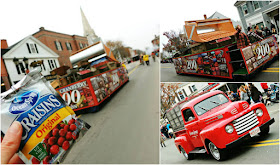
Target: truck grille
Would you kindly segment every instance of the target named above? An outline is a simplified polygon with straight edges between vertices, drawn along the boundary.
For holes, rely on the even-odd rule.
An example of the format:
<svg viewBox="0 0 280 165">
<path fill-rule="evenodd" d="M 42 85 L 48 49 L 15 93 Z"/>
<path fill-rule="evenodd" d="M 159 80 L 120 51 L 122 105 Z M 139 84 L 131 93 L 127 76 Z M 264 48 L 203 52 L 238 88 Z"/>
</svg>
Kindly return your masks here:
<svg viewBox="0 0 280 165">
<path fill-rule="evenodd" d="M 257 117 L 253 111 L 250 112 L 244 115 L 233 121 L 233 125 L 235 128 L 238 135 L 239 135 L 249 130 L 255 126 L 259 124 L 259 122 L 257 118 Z"/>
</svg>

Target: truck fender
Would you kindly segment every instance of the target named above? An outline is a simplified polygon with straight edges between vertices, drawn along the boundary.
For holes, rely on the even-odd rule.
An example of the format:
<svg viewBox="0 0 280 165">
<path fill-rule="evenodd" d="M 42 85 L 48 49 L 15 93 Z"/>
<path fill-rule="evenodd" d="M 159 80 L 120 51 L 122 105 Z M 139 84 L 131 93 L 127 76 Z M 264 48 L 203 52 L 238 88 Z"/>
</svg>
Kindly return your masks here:
<svg viewBox="0 0 280 165">
<path fill-rule="evenodd" d="M 188 155 L 189 153 L 189 152 L 195 149 L 195 148 L 192 144 L 187 138 L 187 137 L 183 135 L 184 136 L 180 136 L 175 139 L 175 144 L 180 153 L 181 153 L 180 147 L 182 147 Z"/>
</svg>

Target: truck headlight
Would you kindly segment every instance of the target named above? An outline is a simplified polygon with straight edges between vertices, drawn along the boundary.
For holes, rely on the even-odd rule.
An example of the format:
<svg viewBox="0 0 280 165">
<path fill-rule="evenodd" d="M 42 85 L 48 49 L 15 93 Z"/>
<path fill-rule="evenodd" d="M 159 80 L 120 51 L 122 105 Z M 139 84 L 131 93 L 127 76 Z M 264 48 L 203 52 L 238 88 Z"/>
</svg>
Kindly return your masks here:
<svg viewBox="0 0 280 165">
<path fill-rule="evenodd" d="M 233 126 L 229 125 L 226 125 L 225 130 L 227 133 L 232 133 L 234 130 Z"/>
<path fill-rule="evenodd" d="M 260 117 L 263 115 L 263 111 L 261 109 L 257 109 L 256 111 L 256 115 Z"/>
</svg>

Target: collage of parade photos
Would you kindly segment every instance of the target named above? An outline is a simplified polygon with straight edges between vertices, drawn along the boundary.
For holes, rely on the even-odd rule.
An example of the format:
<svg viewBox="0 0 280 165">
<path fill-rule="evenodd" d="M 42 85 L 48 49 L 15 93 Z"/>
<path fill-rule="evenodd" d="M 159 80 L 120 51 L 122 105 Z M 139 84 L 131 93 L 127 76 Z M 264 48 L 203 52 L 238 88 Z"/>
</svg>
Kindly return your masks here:
<svg viewBox="0 0 280 165">
<path fill-rule="evenodd" d="M 122 0 L 115 1 L 87 0 L 48 0 L 30 0 L 26 1 L 13 0 L 0 2 L 1 26 L 0 30 L 1 46 L 1 126 L 1 164 L 191 164 L 279 164 L 279 20 L 279 0 L 240 1 L 236 0 L 138 0 L 134 1 Z"/>
</svg>

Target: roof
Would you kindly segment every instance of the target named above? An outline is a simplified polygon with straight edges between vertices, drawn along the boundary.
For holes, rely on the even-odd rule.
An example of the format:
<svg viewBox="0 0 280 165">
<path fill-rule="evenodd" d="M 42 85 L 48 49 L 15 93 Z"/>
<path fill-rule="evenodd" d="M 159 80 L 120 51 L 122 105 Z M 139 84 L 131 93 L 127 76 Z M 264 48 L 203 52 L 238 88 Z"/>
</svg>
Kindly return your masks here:
<svg viewBox="0 0 280 165">
<path fill-rule="evenodd" d="M 235 30 L 231 21 L 231 19 L 227 18 L 223 18 L 225 19 L 213 19 L 199 20 L 189 21 L 185 21 L 185 24 L 186 34 L 189 40 L 192 40 L 198 42 L 207 42 L 218 39 L 234 35 L 236 31 Z M 207 30 L 210 29 L 213 31 L 199 34 L 198 31 L 199 30 Z"/>
<path fill-rule="evenodd" d="M 87 41 L 87 37 L 74 34 L 75 35 L 71 35 L 63 33 L 53 31 L 47 30 L 43 27 L 41 27 L 40 30 L 32 34 L 32 36 L 36 35 L 36 34 L 41 32 L 44 31 L 58 34 L 66 35 L 70 37 L 76 36 L 77 37 L 85 38 Z"/>
<path fill-rule="evenodd" d="M 208 92 L 202 95 L 195 98 L 194 98 L 185 104 L 183 105 L 181 109 L 185 109 L 187 107 L 191 107 L 200 102 L 211 96 L 221 93 L 222 94 L 223 94 L 225 93 L 219 90 L 215 90 L 217 91 Z"/>
</svg>

